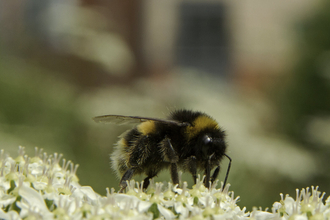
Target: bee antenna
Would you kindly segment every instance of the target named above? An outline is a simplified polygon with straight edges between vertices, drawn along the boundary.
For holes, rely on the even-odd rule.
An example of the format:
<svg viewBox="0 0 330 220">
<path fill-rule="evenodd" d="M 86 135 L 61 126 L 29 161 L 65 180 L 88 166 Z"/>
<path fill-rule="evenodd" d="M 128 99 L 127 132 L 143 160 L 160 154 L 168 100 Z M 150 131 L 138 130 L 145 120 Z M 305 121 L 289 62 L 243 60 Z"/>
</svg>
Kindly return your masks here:
<svg viewBox="0 0 330 220">
<path fill-rule="evenodd" d="M 223 154 L 229 159 L 229 163 L 226 174 L 223 186 L 224 188 L 226 185 L 226 184 L 228 177 L 231 166 L 232 159 L 226 154 Z"/>
</svg>

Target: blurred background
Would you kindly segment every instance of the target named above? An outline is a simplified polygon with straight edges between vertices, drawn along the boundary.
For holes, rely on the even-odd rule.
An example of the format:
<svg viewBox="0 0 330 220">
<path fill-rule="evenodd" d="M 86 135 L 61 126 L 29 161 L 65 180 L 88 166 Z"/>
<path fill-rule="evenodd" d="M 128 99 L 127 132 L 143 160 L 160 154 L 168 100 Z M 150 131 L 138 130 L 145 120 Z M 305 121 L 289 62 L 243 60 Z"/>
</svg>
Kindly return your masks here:
<svg viewBox="0 0 330 220">
<path fill-rule="evenodd" d="M 329 176 L 330 128 L 330 2 L 319 0 L 265 1 L 195 0 L 191 1 L 179 0 L 114 0 L 110 1 L 100 0 L 0 0 L 0 146 L 15 156 L 19 145 L 25 146 L 28 154 L 33 155 L 35 146 L 42 148 L 49 154 L 59 152 L 80 166 L 78 173 L 81 185 L 91 185 L 98 193 L 105 195 L 105 187 L 118 187 L 118 180 L 109 165 L 109 156 L 119 135 L 132 126 L 95 124 L 91 118 L 98 115 L 115 114 L 144 116 L 165 118 L 172 109 L 182 108 L 203 111 L 214 117 L 227 132 L 228 152 L 233 161 L 229 182 L 236 195 L 241 196 L 239 205 L 251 211 L 252 206 L 270 207 L 274 201 L 278 201 L 280 192 L 294 196 L 296 188 L 319 185 L 321 191 L 330 192 Z M 169 173 L 164 170 L 154 181 L 169 181 Z M 228 161 L 224 158 L 219 179 L 223 180 Z M 190 175 L 182 175 L 191 187 L 193 181 Z M 134 179 L 142 180 L 143 176 Z"/>
</svg>

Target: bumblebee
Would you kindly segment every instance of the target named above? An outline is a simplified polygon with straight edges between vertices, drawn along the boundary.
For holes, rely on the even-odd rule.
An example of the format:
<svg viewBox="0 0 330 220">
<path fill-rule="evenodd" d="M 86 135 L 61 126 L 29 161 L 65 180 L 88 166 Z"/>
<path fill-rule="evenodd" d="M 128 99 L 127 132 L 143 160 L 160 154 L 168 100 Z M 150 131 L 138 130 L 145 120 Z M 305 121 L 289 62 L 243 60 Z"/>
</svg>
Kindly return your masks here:
<svg viewBox="0 0 330 220">
<path fill-rule="evenodd" d="M 224 186 L 227 180 L 231 164 L 231 159 L 226 153 L 225 133 L 214 119 L 208 115 L 199 111 L 181 110 L 176 110 L 171 113 L 167 119 L 162 119 L 133 116 L 111 115 L 97 116 L 92 119 L 96 122 L 106 122 L 119 124 L 134 123 L 139 123 L 136 127 L 123 133 L 120 137 L 115 149 L 111 156 L 111 161 L 112 167 L 117 173 L 120 178 L 120 186 L 122 192 L 127 186 L 127 182 L 131 179 L 133 175 L 145 173 L 147 176 L 144 180 L 143 189 L 147 188 L 149 184 L 149 180 L 157 175 L 162 169 L 169 168 L 173 184 L 179 184 L 178 169 L 191 173 L 196 185 L 197 170 L 203 170 L 206 177 L 204 183 L 206 187 L 216 179 L 220 170 L 220 163 L 225 155 L 229 160 L 229 164 L 224 182 Z M 212 175 L 210 170 L 215 169 Z"/>
</svg>

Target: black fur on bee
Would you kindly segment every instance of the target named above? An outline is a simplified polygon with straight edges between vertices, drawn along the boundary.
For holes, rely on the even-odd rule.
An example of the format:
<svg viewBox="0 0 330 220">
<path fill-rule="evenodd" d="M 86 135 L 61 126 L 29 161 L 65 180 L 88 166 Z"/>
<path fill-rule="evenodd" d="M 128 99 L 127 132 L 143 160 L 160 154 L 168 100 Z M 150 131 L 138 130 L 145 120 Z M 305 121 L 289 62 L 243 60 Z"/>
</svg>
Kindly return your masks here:
<svg viewBox="0 0 330 220">
<path fill-rule="evenodd" d="M 147 176 L 144 180 L 143 189 L 148 187 L 150 178 L 155 177 L 162 169 L 169 168 L 172 180 L 174 184 L 179 184 L 178 169 L 191 173 L 196 184 L 197 170 L 202 170 L 206 176 L 204 183 L 206 187 L 216 179 L 220 170 L 220 162 L 225 155 L 230 160 L 224 183 L 226 185 L 231 163 L 230 157 L 226 155 L 226 150 L 225 133 L 214 119 L 202 112 L 186 110 L 176 110 L 170 114 L 169 119 L 160 119 L 132 116 L 110 115 L 100 116 L 93 118 L 97 122 L 116 122 L 120 124 L 131 122 L 141 122 L 136 127 L 122 134 L 111 157 L 111 163 L 113 168 L 121 178 L 120 183 L 121 191 L 127 187 L 127 183 L 133 175 L 145 173 Z M 215 169 L 212 175 L 210 170 Z"/>
</svg>

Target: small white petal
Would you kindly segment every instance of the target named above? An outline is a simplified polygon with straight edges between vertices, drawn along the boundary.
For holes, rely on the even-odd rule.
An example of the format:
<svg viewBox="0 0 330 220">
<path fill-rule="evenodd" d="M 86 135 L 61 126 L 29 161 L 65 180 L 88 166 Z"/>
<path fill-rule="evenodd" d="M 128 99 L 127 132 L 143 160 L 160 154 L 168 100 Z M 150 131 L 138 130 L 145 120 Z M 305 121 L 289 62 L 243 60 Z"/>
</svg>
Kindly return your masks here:
<svg viewBox="0 0 330 220">
<path fill-rule="evenodd" d="M 34 182 L 32 183 L 34 188 L 37 190 L 44 190 L 46 188 L 47 184 L 47 183 L 39 181 Z"/>
<path fill-rule="evenodd" d="M 28 204 L 31 207 L 36 208 L 41 211 L 40 212 L 41 215 L 48 215 L 48 213 L 50 213 L 46 205 L 42 196 L 35 190 L 31 188 L 27 187 L 23 185 L 19 188 L 18 193 Z"/>
<path fill-rule="evenodd" d="M 138 204 L 137 210 L 140 212 L 145 212 L 149 209 L 152 204 L 150 202 L 144 201 L 139 201 Z"/>
<path fill-rule="evenodd" d="M 189 211 L 186 207 L 185 208 L 181 202 L 177 202 L 174 204 L 175 210 L 176 212 L 181 214 L 183 217 L 187 218 L 189 213 Z"/>
<path fill-rule="evenodd" d="M 28 169 L 32 175 L 38 175 L 36 176 L 42 175 L 44 168 L 42 165 L 43 164 L 37 163 L 33 163 L 28 165 Z"/>
<path fill-rule="evenodd" d="M 272 219 L 274 218 L 274 214 L 272 213 L 271 213 L 264 211 L 257 211 L 257 213 L 255 215 L 255 219 L 262 220 Z"/>
<path fill-rule="evenodd" d="M 96 201 L 99 197 L 100 196 L 96 193 L 94 191 L 90 186 L 82 186 L 79 190 L 88 198 L 93 201 Z"/>
<path fill-rule="evenodd" d="M 175 217 L 174 213 L 169 210 L 158 204 L 157 206 L 159 211 L 165 218 L 165 219 L 169 220 L 167 219 L 174 219 Z"/>
<path fill-rule="evenodd" d="M 305 215 L 294 215 L 292 219 L 291 217 L 290 219 L 297 220 L 308 220 L 307 216 Z"/>
<path fill-rule="evenodd" d="M 12 210 L 6 213 L 1 209 L 0 210 L 0 219 L 7 220 L 21 220 L 21 219 L 18 213 L 17 212 Z"/>
<path fill-rule="evenodd" d="M 273 208 L 274 206 L 275 210 L 279 210 L 277 209 L 281 208 L 281 206 L 282 206 L 280 202 L 276 202 L 273 204 Z"/>
<path fill-rule="evenodd" d="M 0 199 L 0 207 L 5 207 L 15 202 L 16 198 L 17 197 L 10 195 L 5 195 L 7 194 L 3 195 Z"/>
<path fill-rule="evenodd" d="M 0 187 L 6 191 L 10 188 L 10 182 L 5 179 L 7 178 L 3 177 L 0 177 Z"/>
</svg>

